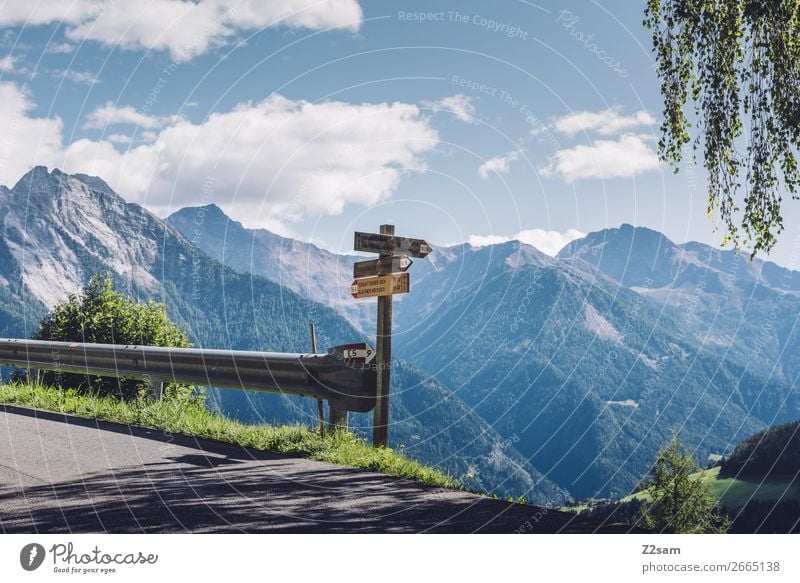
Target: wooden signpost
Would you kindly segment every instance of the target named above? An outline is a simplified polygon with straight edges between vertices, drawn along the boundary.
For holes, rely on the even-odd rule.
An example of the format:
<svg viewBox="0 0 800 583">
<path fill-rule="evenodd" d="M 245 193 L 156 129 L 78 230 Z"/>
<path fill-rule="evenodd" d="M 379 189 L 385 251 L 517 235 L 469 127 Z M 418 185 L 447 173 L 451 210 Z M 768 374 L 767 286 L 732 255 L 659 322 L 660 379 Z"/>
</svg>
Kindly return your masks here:
<svg viewBox="0 0 800 583">
<path fill-rule="evenodd" d="M 407 255 L 418 258 L 423 258 L 429 254 L 432 250 L 429 244 L 425 241 L 421 239 L 414 239 L 403 237 L 397 237 L 393 235 L 394 229 L 393 225 L 382 225 L 380 234 L 359 232 L 355 232 L 354 250 L 358 251 L 379 253 L 383 256 L 400 255 Z M 388 227 L 387 232 L 383 232 L 383 227 Z"/>
<path fill-rule="evenodd" d="M 408 269 L 413 262 L 411 259 L 405 256 L 391 256 L 373 260 L 361 261 L 354 264 L 353 278 L 360 278 L 404 272 Z"/>
<path fill-rule="evenodd" d="M 354 298 L 359 299 L 370 297 L 390 296 L 395 294 L 408 293 L 410 290 L 409 273 L 400 273 L 398 274 L 390 274 L 364 278 L 353 281 L 351 288 L 351 294 Z"/>
<path fill-rule="evenodd" d="M 378 259 L 356 262 L 354 266 L 354 279 L 350 291 L 355 299 L 377 297 L 377 330 L 375 362 L 377 377 L 377 389 L 373 423 L 373 446 L 378 447 L 387 447 L 388 441 L 389 406 L 391 354 L 392 295 L 410 292 L 410 277 L 406 271 L 413 262 L 409 257 L 424 258 L 433 250 L 425 240 L 394 236 L 394 225 L 380 225 L 380 233 L 356 232 L 354 238 L 354 251 L 379 253 Z"/>
</svg>

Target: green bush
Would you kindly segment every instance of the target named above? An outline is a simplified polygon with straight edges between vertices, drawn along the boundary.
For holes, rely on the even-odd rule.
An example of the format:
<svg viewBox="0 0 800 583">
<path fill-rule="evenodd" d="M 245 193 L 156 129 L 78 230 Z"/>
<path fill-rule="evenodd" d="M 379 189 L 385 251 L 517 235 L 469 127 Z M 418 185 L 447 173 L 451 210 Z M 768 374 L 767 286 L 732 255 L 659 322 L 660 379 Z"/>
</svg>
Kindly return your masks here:
<svg viewBox="0 0 800 583">
<path fill-rule="evenodd" d="M 109 276 L 94 275 L 81 294 L 70 294 L 67 300 L 57 305 L 43 319 L 33 337 L 40 340 L 55 341 L 174 347 L 191 347 L 186 334 L 167 317 L 165 305 L 154 302 L 140 303 L 113 289 L 113 279 Z M 44 384 L 104 396 L 112 396 L 125 400 L 132 400 L 142 395 L 146 390 L 146 385 L 142 380 L 57 372 L 42 370 L 40 380 Z M 172 398 L 188 398 L 193 391 L 190 387 L 171 384 L 165 387 L 165 396 Z"/>
</svg>

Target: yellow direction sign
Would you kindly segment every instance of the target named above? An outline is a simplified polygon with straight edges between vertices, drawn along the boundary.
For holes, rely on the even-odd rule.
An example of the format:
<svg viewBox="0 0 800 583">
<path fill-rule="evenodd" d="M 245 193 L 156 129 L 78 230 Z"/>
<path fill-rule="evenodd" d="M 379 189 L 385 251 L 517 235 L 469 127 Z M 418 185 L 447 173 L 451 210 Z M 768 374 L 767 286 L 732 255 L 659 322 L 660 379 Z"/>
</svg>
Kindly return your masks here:
<svg viewBox="0 0 800 583">
<path fill-rule="evenodd" d="M 380 296 L 387 296 L 404 293 L 408 293 L 410 289 L 410 282 L 409 275 L 406 271 L 405 273 L 383 275 L 354 280 L 350 287 L 351 294 L 355 299 Z"/>
</svg>

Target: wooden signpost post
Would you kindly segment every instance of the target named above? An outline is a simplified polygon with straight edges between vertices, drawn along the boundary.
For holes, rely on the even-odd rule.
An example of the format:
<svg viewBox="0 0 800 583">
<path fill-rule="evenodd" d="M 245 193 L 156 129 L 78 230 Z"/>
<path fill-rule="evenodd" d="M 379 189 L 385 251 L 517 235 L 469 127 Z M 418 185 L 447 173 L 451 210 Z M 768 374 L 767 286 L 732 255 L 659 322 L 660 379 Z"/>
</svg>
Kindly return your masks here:
<svg viewBox="0 0 800 583">
<path fill-rule="evenodd" d="M 354 251 L 378 253 L 378 259 L 358 262 L 354 263 L 354 279 L 350 291 L 355 299 L 377 297 L 377 330 L 375 362 L 377 377 L 377 389 L 373 423 L 373 446 L 386 448 L 388 441 L 389 406 L 391 354 L 392 295 L 410 292 L 410 278 L 406 271 L 413 262 L 409 257 L 424 258 L 433 250 L 425 240 L 394 236 L 394 225 L 380 225 L 380 233 L 370 233 L 356 232 L 354 239 Z"/>
</svg>

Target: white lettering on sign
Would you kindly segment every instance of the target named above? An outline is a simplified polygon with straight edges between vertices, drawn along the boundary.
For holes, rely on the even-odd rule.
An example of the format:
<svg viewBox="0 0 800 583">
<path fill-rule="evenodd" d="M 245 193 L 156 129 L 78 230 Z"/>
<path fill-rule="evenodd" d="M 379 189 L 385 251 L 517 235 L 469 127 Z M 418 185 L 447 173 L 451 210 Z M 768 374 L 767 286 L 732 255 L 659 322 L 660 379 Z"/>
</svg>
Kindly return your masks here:
<svg viewBox="0 0 800 583">
<path fill-rule="evenodd" d="M 348 361 L 355 361 L 367 364 L 375 358 L 375 349 L 366 343 L 356 343 L 336 347 L 333 349 L 335 354 L 338 354 L 341 359 Z"/>
<path fill-rule="evenodd" d="M 371 360 L 372 357 L 374 357 L 374 352 L 371 348 L 357 349 L 353 348 L 349 348 L 344 351 L 344 358 L 348 360 L 353 359 L 362 359 L 366 361 Z"/>
</svg>

